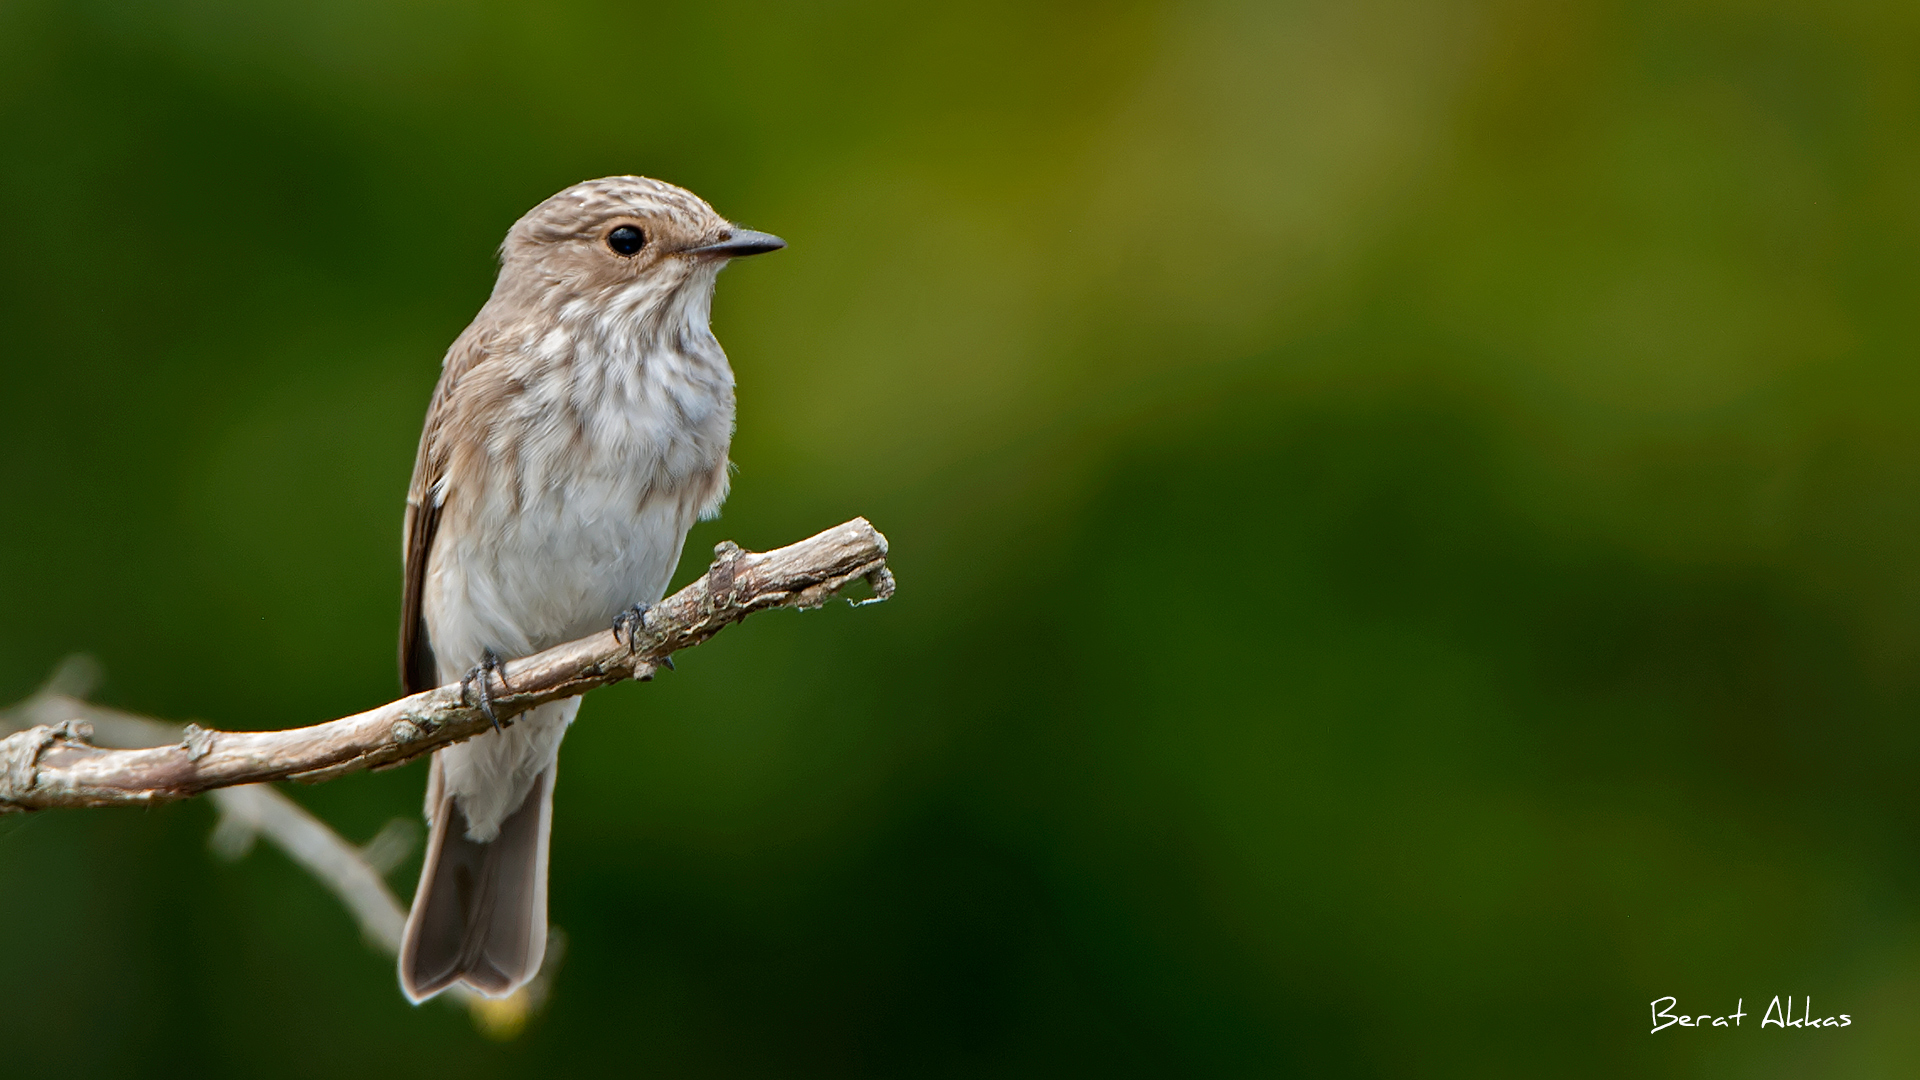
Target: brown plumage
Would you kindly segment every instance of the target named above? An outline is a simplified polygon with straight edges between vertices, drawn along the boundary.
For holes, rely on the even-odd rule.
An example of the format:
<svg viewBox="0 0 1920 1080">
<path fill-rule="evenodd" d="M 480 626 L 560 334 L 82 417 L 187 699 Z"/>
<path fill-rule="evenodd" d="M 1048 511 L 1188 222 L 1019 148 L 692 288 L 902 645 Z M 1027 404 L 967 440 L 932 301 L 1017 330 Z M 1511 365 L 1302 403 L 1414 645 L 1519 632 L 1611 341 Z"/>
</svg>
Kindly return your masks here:
<svg viewBox="0 0 1920 1080">
<path fill-rule="evenodd" d="M 692 522 L 717 508 L 725 493 L 734 410 L 732 373 L 707 323 L 714 278 L 728 259 L 783 247 L 779 239 L 733 226 L 688 191 L 641 177 L 610 177 L 573 186 L 535 207 L 510 229 L 501 250 L 502 268 L 488 303 L 449 351 L 429 407 L 406 505 L 400 664 L 409 693 L 464 678 L 489 661 L 526 655 L 601 628 L 660 599 Z M 492 997 L 512 993 L 538 970 L 546 940 L 547 854 L 558 746 L 579 705 L 577 698 L 532 709 L 507 727 L 434 754 L 425 810 L 433 831 L 400 954 L 400 980 L 410 1000 L 421 1001 L 459 981 Z"/>
</svg>

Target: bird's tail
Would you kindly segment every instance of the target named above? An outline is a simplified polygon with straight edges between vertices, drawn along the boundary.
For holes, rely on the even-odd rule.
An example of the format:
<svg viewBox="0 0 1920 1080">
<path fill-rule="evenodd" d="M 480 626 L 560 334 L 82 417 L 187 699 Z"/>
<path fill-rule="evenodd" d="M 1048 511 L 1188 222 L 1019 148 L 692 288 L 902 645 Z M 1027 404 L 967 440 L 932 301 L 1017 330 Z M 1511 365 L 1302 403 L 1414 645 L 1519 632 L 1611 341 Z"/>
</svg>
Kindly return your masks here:
<svg viewBox="0 0 1920 1080">
<path fill-rule="evenodd" d="M 550 765 L 533 784 L 520 807 L 504 819 L 495 840 L 483 843 L 468 838 L 466 818 L 451 793 L 439 793 L 423 870 L 405 927 L 399 959 L 399 975 L 404 994 L 418 1004 L 460 981 L 488 997 L 506 997 L 532 978 L 543 961 L 547 938 L 547 874 L 555 765 Z"/>
</svg>

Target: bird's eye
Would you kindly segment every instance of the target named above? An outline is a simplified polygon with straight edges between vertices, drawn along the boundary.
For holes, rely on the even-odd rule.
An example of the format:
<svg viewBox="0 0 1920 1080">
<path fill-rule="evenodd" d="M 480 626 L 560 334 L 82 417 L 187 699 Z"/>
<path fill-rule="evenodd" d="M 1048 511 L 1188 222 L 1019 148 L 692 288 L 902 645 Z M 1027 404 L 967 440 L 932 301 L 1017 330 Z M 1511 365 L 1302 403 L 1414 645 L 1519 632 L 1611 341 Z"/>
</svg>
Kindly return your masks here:
<svg viewBox="0 0 1920 1080">
<path fill-rule="evenodd" d="M 608 247 L 617 254 L 624 257 L 632 257 L 646 244 L 646 237 L 642 230 L 632 225 L 622 225 L 610 231 L 606 239 Z"/>
</svg>

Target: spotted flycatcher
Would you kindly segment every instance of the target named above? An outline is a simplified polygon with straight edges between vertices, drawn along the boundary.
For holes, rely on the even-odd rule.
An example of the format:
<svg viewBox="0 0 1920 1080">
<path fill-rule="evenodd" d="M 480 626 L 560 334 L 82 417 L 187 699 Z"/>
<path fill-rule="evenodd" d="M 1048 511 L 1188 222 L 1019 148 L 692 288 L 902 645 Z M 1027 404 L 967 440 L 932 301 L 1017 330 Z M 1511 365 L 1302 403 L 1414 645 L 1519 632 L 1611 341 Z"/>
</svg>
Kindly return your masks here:
<svg viewBox="0 0 1920 1080">
<path fill-rule="evenodd" d="M 406 690 L 415 692 L 460 679 L 491 713 L 486 677 L 506 658 L 522 657 L 610 625 L 631 636 L 664 591 L 693 521 L 716 510 L 726 491 L 735 408 L 732 370 L 708 323 L 716 276 L 729 259 L 780 249 L 781 239 L 732 225 L 697 196 L 667 183 L 631 176 L 581 182 L 544 201 L 513 225 L 502 244 L 500 273 L 488 302 L 448 351 L 428 412 L 406 505 L 400 658 Z M 404 993 L 417 1003 L 459 982 L 488 997 L 509 995 L 538 971 L 546 948 L 548 851 L 558 748 L 580 704 L 573 698 L 527 711 L 512 724 L 433 754 L 424 809 L 432 832 L 399 956 Z"/>
</svg>

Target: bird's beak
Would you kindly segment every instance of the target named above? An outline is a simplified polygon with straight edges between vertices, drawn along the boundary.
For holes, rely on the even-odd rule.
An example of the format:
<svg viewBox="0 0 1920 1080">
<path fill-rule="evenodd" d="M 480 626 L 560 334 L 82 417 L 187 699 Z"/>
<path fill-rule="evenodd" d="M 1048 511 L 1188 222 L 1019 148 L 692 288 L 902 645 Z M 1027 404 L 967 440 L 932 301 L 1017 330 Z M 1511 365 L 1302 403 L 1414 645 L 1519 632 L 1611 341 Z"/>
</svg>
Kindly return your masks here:
<svg viewBox="0 0 1920 1080">
<path fill-rule="evenodd" d="M 786 246 L 785 240 L 771 234 L 738 228 L 732 228 L 722 233 L 721 238 L 712 243 L 685 250 L 686 254 L 725 258 L 736 258 L 779 250 Z"/>
</svg>

